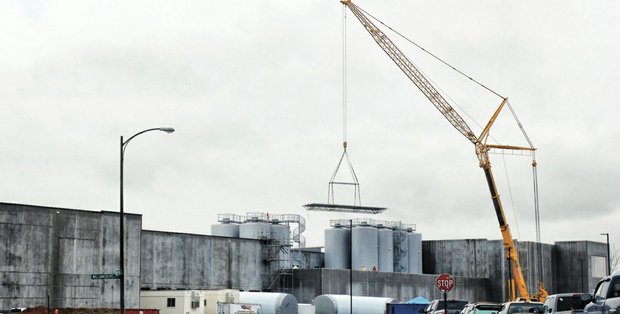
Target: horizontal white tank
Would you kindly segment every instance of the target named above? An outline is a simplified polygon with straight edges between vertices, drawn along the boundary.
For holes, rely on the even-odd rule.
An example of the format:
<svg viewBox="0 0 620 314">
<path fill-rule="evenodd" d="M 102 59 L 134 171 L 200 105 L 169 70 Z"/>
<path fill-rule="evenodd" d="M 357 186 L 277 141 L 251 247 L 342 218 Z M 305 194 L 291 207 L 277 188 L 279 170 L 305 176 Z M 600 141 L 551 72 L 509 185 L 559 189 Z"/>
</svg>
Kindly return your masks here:
<svg viewBox="0 0 620 314">
<path fill-rule="evenodd" d="M 240 303 L 246 303 L 261 304 L 263 313 L 278 314 L 298 314 L 298 306 L 297 299 L 293 295 L 284 293 L 253 292 L 240 292 Z"/>
<path fill-rule="evenodd" d="M 393 303 L 395 299 L 388 298 L 353 296 L 353 312 L 350 307 L 351 300 L 349 295 L 320 295 L 313 300 L 312 305 L 314 305 L 316 314 L 343 314 L 347 313 L 368 314 L 377 314 L 386 313 L 386 304 Z"/>
</svg>

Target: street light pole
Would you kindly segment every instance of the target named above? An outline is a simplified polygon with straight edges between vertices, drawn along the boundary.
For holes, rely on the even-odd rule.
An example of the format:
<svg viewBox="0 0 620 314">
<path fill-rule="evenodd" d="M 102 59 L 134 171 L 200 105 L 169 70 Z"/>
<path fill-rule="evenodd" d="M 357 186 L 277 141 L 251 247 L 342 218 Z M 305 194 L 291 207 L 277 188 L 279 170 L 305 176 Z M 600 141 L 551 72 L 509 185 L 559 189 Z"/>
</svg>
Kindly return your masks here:
<svg viewBox="0 0 620 314">
<path fill-rule="evenodd" d="M 175 131 L 174 129 L 165 127 L 166 128 L 153 128 L 144 130 L 135 134 L 125 141 L 123 140 L 123 136 L 120 137 L 120 226 L 119 230 L 120 250 L 120 271 L 119 269 L 120 275 L 120 314 L 125 314 L 125 283 L 124 260 L 124 241 L 125 243 L 124 234 L 124 190 L 123 186 L 124 166 L 124 154 L 126 147 L 131 140 L 137 136 L 150 131 L 162 131 L 167 133 L 171 133 Z"/>
<path fill-rule="evenodd" d="M 605 235 L 606 236 L 607 254 L 607 276 L 610 276 L 611 274 L 611 270 L 610 251 L 610 246 L 609 237 L 609 233 L 601 233 L 601 235 Z"/>
</svg>

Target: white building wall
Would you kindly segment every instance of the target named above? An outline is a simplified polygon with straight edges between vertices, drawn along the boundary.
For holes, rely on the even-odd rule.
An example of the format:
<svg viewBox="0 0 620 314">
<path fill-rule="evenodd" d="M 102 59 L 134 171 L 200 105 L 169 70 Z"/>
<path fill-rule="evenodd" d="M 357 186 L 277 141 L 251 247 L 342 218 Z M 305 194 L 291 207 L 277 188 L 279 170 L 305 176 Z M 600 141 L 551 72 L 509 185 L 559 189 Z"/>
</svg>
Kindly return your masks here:
<svg viewBox="0 0 620 314">
<path fill-rule="evenodd" d="M 151 309 L 159 309 L 161 314 L 204 314 L 204 292 L 197 290 L 178 291 L 170 290 L 166 290 L 162 291 L 141 291 L 140 296 L 140 308 Z M 174 306 L 168 306 L 168 299 L 172 298 L 174 299 Z M 192 302 L 194 302 L 195 307 L 192 309 Z"/>
</svg>

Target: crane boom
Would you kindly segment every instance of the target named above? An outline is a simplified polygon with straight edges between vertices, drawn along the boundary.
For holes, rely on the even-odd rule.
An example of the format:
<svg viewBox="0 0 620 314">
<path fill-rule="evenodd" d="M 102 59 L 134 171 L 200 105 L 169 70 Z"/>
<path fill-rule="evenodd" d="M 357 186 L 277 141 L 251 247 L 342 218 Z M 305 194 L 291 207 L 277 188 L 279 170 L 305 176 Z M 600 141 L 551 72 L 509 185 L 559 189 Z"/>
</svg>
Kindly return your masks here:
<svg viewBox="0 0 620 314">
<path fill-rule="evenodd" d="M 528 300 L 530 299 L 515 245 L 511 233 L 510 228 L 507 223 L 491 169 L 488 153 L 491 148 L 498 149 L 523 150 L 534 151 L 536 148 L 530 147 L 491 145 L 486 143 L 492 126 L 507 100 L 505 97 L 487 124 L 479 137 L 475 135 L 465 121 L 453 108 L 422 73 L 405 55 L 366 15 L 363 11 L 349 0 L 341 0 L 357 18 L 375 41 L 382 49 L 452 125 L 475 146 L 475 151 L 479 161 L 479 165 L 484 171 L 503 239 L 506 255 L 509 260 L 517 290 L 521 298 Z"/>
<path fill-rule="evenodd" d="M 374 25 L 370 19 L 354 4 L 350 1 L 340 1 L 344 4 L 348 6 L 351 11 L 358 19 L 376 42 L 384 51 L 399 67 L 405 74 L 422 92 L 431 102 L 460 133 L 473 143 L 476 143 L 477 138 L 470 128 L 462 118 L 428 80 L 390 39 Z"/>
</svg>

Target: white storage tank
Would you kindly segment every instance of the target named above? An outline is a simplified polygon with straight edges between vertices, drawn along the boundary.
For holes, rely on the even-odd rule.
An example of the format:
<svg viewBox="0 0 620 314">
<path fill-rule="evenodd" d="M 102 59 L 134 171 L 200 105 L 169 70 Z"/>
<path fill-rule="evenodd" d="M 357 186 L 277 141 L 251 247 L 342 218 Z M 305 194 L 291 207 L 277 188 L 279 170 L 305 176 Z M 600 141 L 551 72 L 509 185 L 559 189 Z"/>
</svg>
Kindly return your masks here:
<svg viewBox="0 0 620 314">
<path fill-rule="evenodd" d="M 350 306 L 351 301 L 349 295 L 320 295 L 313 300 L 312 305 L 314 305 L 316 314 L 346 314 L 350 313 L 365 314 L 377 314 L 386 313 L 386 304 L 393 303 L 395 299 L 388 298 L 353 296 L 353 311 L 351 311 Z"/>
<path fill-rule="evenodd" d="M 239 226 L 239 238 L 262 239 L 269 239 L 271 235 L 271 231 L 270 224 L 264 221 L 249 221 L 244 223 Z"/>
<path fill-rule="evenodd" d="M 240 303 L 247 303 L 260 304 L 262 308 L 262 313 L 279 314 L 298 314 L 298 308 L 297 299 L 293 295 L 284 293 L 251 292 L 240 292 Z"/>
<path fill-rule="evenodd" d="M 392 271 L 402 273 L 408 273 L 409 271 L 408 265 L 409 265 L 408 253 L 409 249 L 407 239 L 407 231 L 399 228 L 393 231 L 393 251 L 394 267 Z"/>
<path fill-rule="evenodd" d="M 371 226 L 364 222 L 360 222 L 357 226 L 353 227 L 352 234 L 352 270 L 361 270 L 365 269 L 369 272 L 373 266 L 378 266 L 378 233 L 377 228 Z"/>
<path fill-rule="evenodd" d="M 290 229 L 288 225 L 283 224 L 279 224 L 277 220 L 275 220 L 271 222 L 270 229 L 270 238 L 280 244 L 287 245 L 290 243 Z"/>
<path fill-rule="evenodd" d="M 348 226 L 343 226 L 337 223 L 333 228 L 325 230 L 325 237 L 324 260 L 325 268 L 330 269 L 349 269 L 350 265 L 350 232 Z"/>
<path fill-rule="evenodd" d="M 291 268 L 290 238 L 290 229 L 288 225 L 283 224 L 279 224 L 277 220 L 272 220 L 270 227 L 270 238 L 273 242 L 272 245 L 280 245 L 278 252 L 278 269 L 284 269 Z"/>
<path fill-rule="evenodd" d="M 422 238 L 421 234 L 411 231 L 407 233 L 408 248 L 409 247 L 408 253 L 409 269 L 409 273 L 414 274 L 422 274 Z"/>
<path fill-rule="evenodd" d="M 231 223 L 229 220 L 223 220 L 221 224 L 217 224 L 211 225 L 211 233 L 213 236 L 217 236 L 237 238 L 239 237 L 239 226 L 240 225 Z"/>
<path fill-rule="evenodd" d="M 393 240 L 393 230 L 382 226 L 378 225 L 378 263 L 377 270 L 380 272 L 393 272 L 394 268 Z"/>
</svg>

